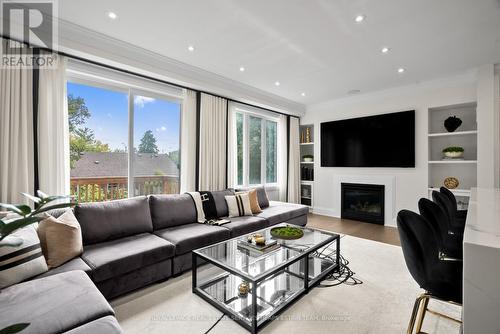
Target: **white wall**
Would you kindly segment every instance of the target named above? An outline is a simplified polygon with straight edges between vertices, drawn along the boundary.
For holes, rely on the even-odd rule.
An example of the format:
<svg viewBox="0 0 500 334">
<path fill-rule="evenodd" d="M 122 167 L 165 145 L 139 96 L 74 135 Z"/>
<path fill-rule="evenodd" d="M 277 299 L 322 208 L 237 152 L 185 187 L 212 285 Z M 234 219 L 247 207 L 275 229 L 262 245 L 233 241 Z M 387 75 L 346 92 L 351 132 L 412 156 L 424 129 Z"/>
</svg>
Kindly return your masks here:
<svg viewBox="0 0 500 334">
<path fill-rule="evenodd" d="M 390 175 L 395 177 L 395 213 L 402 209 L 417 210 L 417 202 L 420 197 L 427 197 L 428 179 L 428 169 L 427 165 L 428 147 L 427 135 L 428 131 L 428 108 L 476 101 L 476 71 L 470 71 L 460 76 L 372 93 L 354 96 L 342 99 L 329 101 L 308 107 L 305 116 L 301 118 L 301 124 L 309 124 L 313 123 L 318 130 L 321 122 L 409 110 L 416 110 L 416 168 L 342 168 L 320 167 L 320 131 L 315 131 L 315 155 L 314 212 L 334 216 L 340 216 L 340 201 L 336 198 L 340 192 L 332 191 L 334 175 Z M 395 225 L 395 220 L 384 223 L 388 225 Z"/>
</svg>

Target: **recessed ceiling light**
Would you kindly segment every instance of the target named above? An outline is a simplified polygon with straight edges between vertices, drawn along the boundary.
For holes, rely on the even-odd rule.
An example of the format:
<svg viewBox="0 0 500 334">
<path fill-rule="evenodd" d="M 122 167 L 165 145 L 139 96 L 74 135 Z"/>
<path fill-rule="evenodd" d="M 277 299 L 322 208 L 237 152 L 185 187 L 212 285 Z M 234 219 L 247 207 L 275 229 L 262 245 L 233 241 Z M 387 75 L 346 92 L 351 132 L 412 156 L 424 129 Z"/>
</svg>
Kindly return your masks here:
<svg viewBox="0 0 500 334">
<path fill-rule="evenodd" d="M 240 67 L 239 70 L 240 72 L 244 72 L 245 71 L 245 67 Z"/>
<path fill-rule="evenodd" d="M 396 71 L 398 71 L 398 73 L 404 73 L 405 71 L 405 69 L 404 68 L 400 68 Z"/>
<path fill-rule="evenodd" d="M 383 52 L 384 54 L 389 52 L 390 50 L 391 49 L 387 47 L 383 47 L 381 50 L 382 54 Z"/>
<path fill-rule="evenodd" d="M 276 81 L 275 84 L 276 86 L 280 86 L 280 82 L 278 81 Z"/>
<path fill-rule="evenodd" d="M 357 15 L 355 18 L 355 22 L 358 23 L 360 23 L 364 21 L 366 17 L 365 15 Z"/>
<path fill-rule="evenodd" d="M 353 90 L 349 90 L 347 93 L 350 95 L 352 95 L 357 94 L 361 92 L 359 89 L 351 89 Z"/>
<path fill-rule="evenodd" d="M 188 48 L 189 51 L 192 52 L 193 52 L 195 48 L 193 47 L 195 46 L 189 45 Z"/>
<path fill-rule="evenodd" d="M 302 91 L 301 96 L 305 97 L 307 95 L 305 94 L 307 93 L 303 92 Z"/>
<path fill-rule="evenodd" d="M 108 16 L 109 18 L 114 20 L 115 19 L 117 18 L 117 14 L 113 12 L 108 12 Z"/>
</svg>

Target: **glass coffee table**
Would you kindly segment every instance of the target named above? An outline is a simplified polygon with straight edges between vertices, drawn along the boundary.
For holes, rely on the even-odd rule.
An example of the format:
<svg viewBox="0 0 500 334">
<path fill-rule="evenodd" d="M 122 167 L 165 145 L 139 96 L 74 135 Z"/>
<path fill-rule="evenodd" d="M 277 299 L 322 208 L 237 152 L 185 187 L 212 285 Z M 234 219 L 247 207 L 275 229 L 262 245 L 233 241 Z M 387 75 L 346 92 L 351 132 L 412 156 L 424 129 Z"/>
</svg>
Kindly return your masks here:
<svg viewBox="0 0 500 334">
<path fill-rule="evenodd" d="M 195 250 L 192 254 L 192 291 L 206 301 L 230 317 L 250 332 L 255 333 L 275 318 L 281 312 L 306 293 L 328 275 L 339 267 L 340 243 L 340 235 L 302 227 L 304 234 L 301 238 L 294 240 L 288 240 L 276 239 L 280 247 L 266 253 L 259 253 L 238 247 L 238 242 L 246 242 L 247 235 L 235 238 Z M 270 233 L 271 227 L 251 234 L 259 233 L 265 236 L 267 240 L 274 240 Z M 281 224 L 272 227 L 287 225 Z"/>
</svg>

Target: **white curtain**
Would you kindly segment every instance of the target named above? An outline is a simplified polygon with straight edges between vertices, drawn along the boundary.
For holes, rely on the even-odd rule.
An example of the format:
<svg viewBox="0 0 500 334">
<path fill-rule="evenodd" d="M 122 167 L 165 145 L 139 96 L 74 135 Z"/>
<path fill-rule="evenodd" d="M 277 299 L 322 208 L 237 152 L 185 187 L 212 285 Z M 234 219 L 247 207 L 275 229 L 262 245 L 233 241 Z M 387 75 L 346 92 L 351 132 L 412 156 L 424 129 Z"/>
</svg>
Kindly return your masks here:
<svg viewBox="0 0 500 334">
<path fill-rule="evenodd" d="M 236 175 L 237 164 L 236 141 L 237 136 L 235 118 L 236 114 L 236 106 L 234 102 L 229 102 L 228 115 L 228 122 L 227 120 L 228 127 L 227 131 L 228 135 L 227 138 L 228 142 L 227 147 L 228 145 L 227 157 L 228 161 L 227 166 L 227 188 L 234 188 L 237 186 Z"/>
<path fill-rule="evenodd" d="M 200 135 L 199 142 L 200 146 L 199 169 L 199 189 L 208 191 L 219 190 L 226 188 L 226 158 L 227 100 L 222 98 L 206 94 L 201 94 L 200 119 Z"/>
<path fill-rule="evenodd" d="M 6 68 L 0 67 L 0 202 L 15 203 L 27 202 L 20 192 L 34 193 L 34 159 L 33 136 L 33 83 L 32 70 L 16 66 Z M 2 47 L 2 56 L 7 48 L 7 40 L 1 39 Z"/>
<path fill-rule="evenodd" d="M 279 169 L 278 174 L 279 196 L 279 201 L 286 202 L 287 192 L 287 170 L 288 166 L 287 161 L 287 116 L 283 115 L 280 115 L 278 125 L 278 167 Z"/>
<path fill-rule="evenodd" d="M 66 57 L 61 56 L 57 56 L 57 62 L 54 68 L 39 70 L 38 119 L 38 156 L 39 188 L 44 192 L 51 195 L 68 195 L 70 191 L 69 132 L 66 86 Z"/>
<path fill-rule="evenodd" d="M 196 106 L 197 108 L 196 92 L 191 90 L 186 90 L 183 103 L 182 102 L 181 125 L 181 163 L 180 192 L 182 193 L 196 190 L 196 141 L 197 136 L 196 133 Z"/>
<path fill-rule="evenodd" d="M 300 157 L 299 134 L 299 119 L 295 117 L 290 117 L 289 146 L 289 155 L 288 178 L 288 202 L 295 203 L 300 203 Z"/>
</svg>

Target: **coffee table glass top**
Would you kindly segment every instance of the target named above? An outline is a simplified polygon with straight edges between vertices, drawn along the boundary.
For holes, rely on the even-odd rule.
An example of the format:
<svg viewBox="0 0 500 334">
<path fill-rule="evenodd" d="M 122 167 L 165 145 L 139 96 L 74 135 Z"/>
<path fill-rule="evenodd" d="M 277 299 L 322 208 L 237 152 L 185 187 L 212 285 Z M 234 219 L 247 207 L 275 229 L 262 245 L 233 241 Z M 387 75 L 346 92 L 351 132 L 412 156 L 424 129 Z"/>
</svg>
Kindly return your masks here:
<svg viewBox="0 0 500 334">
<path fill-rule="evenodd" d="M 267 253 L 257 253 L 238 248 L 238 241 L 246 242 L 247 235 L 235 238 L 216 244 L 193 251 L 199 255 L 233 270 L 243 276 L 251 279 L 255 278 L 275 269 L 279 265 L 283 265 L 287 263 L 292 262 L 306 252 L 310 251 L 315 248 L 318 248 L 335 240 L 339 235 L 324 232 L 308 228 L 302 228 L 304 233 L 300 239 L 292 240 L 288 240 L 276 239 L 280 247 Z M 251 234 L 259 233 L 265 236 L 266 240 L 274 240 L 270 233 L 271 227 L 263 230 L 252 233 Z M 286 224 L 275 225 L 278 226 L 286 226 Z"/>
</svg>

